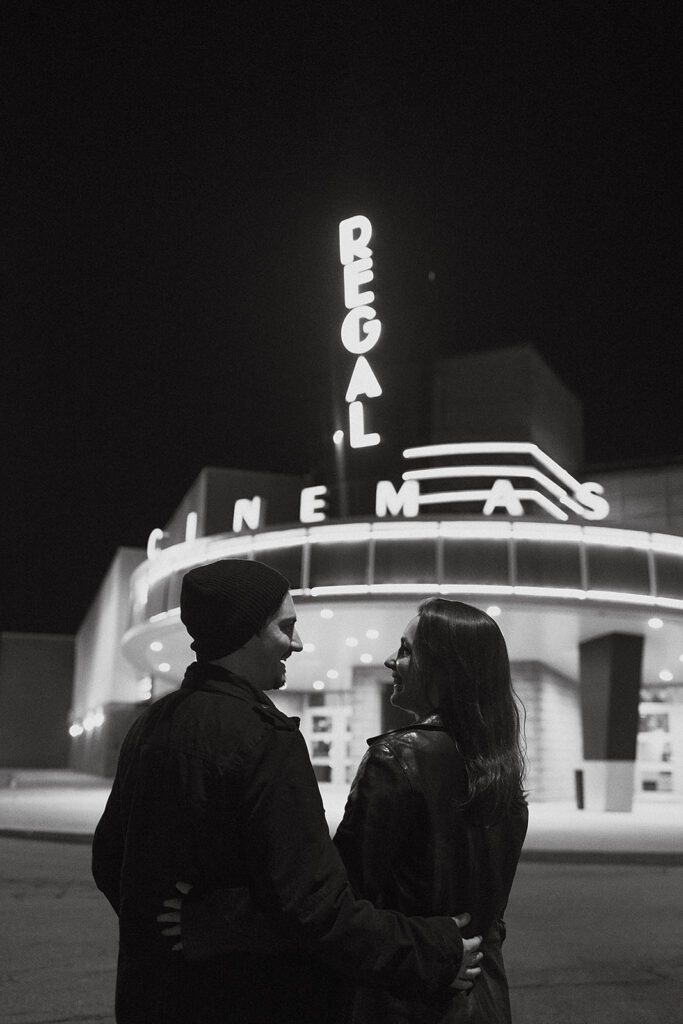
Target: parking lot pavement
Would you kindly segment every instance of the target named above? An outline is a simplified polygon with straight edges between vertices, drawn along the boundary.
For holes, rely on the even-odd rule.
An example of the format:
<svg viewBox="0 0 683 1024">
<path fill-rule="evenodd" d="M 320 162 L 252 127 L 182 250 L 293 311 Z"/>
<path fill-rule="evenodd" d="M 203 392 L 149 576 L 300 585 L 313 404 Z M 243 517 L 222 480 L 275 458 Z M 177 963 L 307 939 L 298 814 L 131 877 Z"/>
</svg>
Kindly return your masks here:
<svg viewBox="0 0 683 1024">
<path fill-rule="evenodd" d="M 116 919 L 90 878 L 90 851 L 88 846 L 0 838 L 0 862 L 2 866 L 0 885 L 0 915 L 3 922 L 0 941 L 0 1024 L 46 1024 L 52 1021 L 69 1024 L 114 1024 L 113 1005 L 117 934 Z"/>
<path fill-rule="evenodd" d="M 528 863 L 519 866 L 506 916 L 509 926 L 505 955 L 510 980 L 514 1022 L 518 1024 L 681 1024 L 681 995 L 683 979 L 683 868 L 633 865 Z"/>
<path fill-rule="evenodd" d="M 508 937 L 505 948 L 515 1024 L 681 1024 L 680 995 L 683 976 L 683 868 L 646 865 L 526 863 L 521 864 L 507 913 Z M 116 949 L 116 921 L 108 905 L 90 879 L 89 846 L 2 838 L 0 842 L 0 912 L 3 924 L 0 945 L 1 1024 L 112 1024 Z"/>
</svg>

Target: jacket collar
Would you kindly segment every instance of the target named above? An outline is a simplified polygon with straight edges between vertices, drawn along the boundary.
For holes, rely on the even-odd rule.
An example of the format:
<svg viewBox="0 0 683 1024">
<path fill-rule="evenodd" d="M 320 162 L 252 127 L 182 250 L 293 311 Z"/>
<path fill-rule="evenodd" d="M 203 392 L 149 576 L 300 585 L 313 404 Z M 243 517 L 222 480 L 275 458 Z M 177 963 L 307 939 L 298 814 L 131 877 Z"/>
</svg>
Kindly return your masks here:
<svg viewBox="0 0 683 1024">
<path fill-rule="evenodd" d="M 191 689 L 223 694 L 248 703 L 281 722 L 294 723 L 297 728 L 300 719 L 284 715 L 267 695 L 245 679 L 214 663 L 194 662 L 187 667 L 180 689 Z"/>
<path fill-rule="evenodd" d="M 420 729 L 445 731 L 445 726 L 438 712 L 433 712 L 428 715 L 407 726 L 368 738 L 366 742 L 370 745 L 386 738 L 386 737 L 398 735 Z"/>
<path fill-rule="evenodd" d="M 182 689 L 193 689 L 211 692 L 220 692 L 227 693 L 240 699 L 264 703 L 264 694 L 245 679 L 236 675 L 225 668 L 214 663 L 202 662 L 193 662 L 187 668 L 181 685 Z"/>
</svg>

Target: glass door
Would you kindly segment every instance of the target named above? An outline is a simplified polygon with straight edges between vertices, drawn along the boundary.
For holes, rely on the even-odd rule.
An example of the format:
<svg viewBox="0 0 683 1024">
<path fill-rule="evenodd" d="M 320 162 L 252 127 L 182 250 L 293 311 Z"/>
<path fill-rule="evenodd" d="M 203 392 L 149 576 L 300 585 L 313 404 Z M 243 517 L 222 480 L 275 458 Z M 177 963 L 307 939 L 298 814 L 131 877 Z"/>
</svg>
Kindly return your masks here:
<svg viewBox="0 0 683 1024">
<path fill-rule="evenodd" d="M 351 763 L 350 752 L 351 708 L 344 706 L 325 706 L 305 709 L 302 718 L 302 732 L 307 743 L 316 778 L 320 782 L 346 785 L 350 781 Z"/>
</svg>

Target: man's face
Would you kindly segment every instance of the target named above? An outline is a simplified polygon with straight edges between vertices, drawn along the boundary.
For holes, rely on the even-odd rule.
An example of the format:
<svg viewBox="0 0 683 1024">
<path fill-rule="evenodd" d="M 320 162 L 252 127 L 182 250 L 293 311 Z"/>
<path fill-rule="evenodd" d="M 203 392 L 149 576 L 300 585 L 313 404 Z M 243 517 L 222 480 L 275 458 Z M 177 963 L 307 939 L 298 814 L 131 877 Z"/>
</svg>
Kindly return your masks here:
<svg viewBox="0 0 683 1024">
<path fill-rule="evenodd" d="M 287 593 L 277 611 L 261 631 L 249 640 L 244 649 L 249 654 L 250 666 L 253 671 L 253 681 L 263 690 L 282 688 L 286 680 L 285 661 L 291 654 L 302 650 L 302 644 L 296 629 L 297 616 L 291 596 Z"/>
</svg>

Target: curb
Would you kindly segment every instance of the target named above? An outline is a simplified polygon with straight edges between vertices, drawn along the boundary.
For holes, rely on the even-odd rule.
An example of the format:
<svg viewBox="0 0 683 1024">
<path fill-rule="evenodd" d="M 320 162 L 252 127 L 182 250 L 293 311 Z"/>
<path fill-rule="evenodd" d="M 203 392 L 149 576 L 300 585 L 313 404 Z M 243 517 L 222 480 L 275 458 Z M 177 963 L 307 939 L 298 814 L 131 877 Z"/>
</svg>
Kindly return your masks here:
<svg viewBox="0 0 683 1024">
<path fill-rule="evenodd" d="M 527 851 L 523 849 L 520 858 L 520 863 L 538 863 L 614 865 L 629 865 L 673 867 L 683 867 L 683 853 L 663 851 L 606 851 L 584 850 L 554 850 L 532 849 Z"/>
<path fill-rule="evenodd" d="M 32 840 L 56 842 L 74 844 L 91 845 L 93 840 L 93 833 L 87 833 L 26 829 L 18 828 L 14 829 L 8 828 L 0 828 L 0 838 Z"/>
<path fill-rule="evenodd" d="M 683 853 L 660 851 L 619 851 L 522 849 L 520 863 L 622 865 L 676 867 L 683 867 Z M 70 844 L 91 845 L 93 840 L 93 833 L 87 833 L 15 828 L 0 828 L 0 838 L 4 838 L 54 842 Z"/>
</svg>

